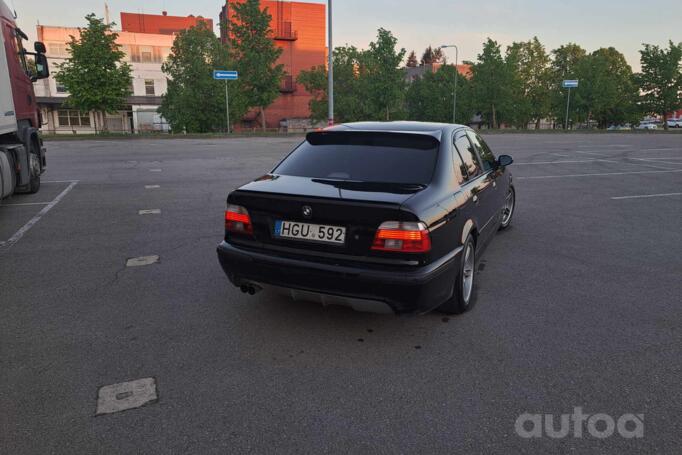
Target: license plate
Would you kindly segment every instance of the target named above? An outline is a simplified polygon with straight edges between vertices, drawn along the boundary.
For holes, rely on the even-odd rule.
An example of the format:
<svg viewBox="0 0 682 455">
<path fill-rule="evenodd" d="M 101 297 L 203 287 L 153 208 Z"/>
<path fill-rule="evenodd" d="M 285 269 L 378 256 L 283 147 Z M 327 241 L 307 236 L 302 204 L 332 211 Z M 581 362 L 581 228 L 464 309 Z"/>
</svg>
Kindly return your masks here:
<svg viewBox="0 0 682 455">
<path fill-rule="evenodd" d="M 346 228 L 337 226 L 321 225 L 305 223 L 278 220 L 275 224 L 274 235 L 278 238 L 282 238 L 302 240 L 335 244 L 339 245 L 344 244 L 345 238 Z"/>
</svg>

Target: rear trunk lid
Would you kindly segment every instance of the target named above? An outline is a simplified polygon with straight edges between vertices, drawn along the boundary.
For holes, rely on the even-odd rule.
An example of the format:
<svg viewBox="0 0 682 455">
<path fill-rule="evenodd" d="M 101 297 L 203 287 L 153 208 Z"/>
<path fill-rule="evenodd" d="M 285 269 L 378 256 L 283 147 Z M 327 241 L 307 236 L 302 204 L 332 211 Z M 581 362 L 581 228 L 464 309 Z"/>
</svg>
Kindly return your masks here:
<svg viewBox="0 0 682 455">
<path fill-rule="evenodd" d="M 254 239 L 264 247 L 291 249 L 312 252 L 314 251 L 355 256 L 368 256 L 376 229 L 382 222 L 390 220 L 405 221 L 415 221 L 414 215 L 400 210 L 401 205 L 422 188 L 414 187 L 381 187 L 362 184 L 334 183 L 325 180 L 294 176 L 274 175 L 267 175 L 242 187 L 229 195 L 228 203 L 240 205 L 248 209 L 254 228 Z M 345 228 L 345 242 L 340 245 L 281 238 L 275 235 L 275 226 L 278 221 L 286 221 Z"/>
<path fill-rule="evenodd" d="M 372 131 L 322 131 L 308 134 L 303 142 L 270 173 L 242 187 L 230 194 L 227 202 L 247 208 L 251 218 L 254 237 L 250 241 L 258 247 L 282 251 L 288 254 L 297 254 L 346 260 L 350 258 L 366 260 L 381 258 L 393 261 L 415 261 L 415 255 L 396 251 L 385 252 L 371 249 L 377 228 L 385 221 L 418 221 L 414 214 L 401 209 L 402 205 L 415 194 L 427 188 L 435 171 L 440 143 L 439 138 L 431 134 Z M 331 242 L 322 234 L 329 229 L 338 234 Z M 245 238 L 233 237 L 236 242 L 250 242 Z M 305 229 L 304 240 L 299 236 Z M 318 230 L 318 235 L 307 236 Z M 287 238 L 293 234 L 299 238 Z"/>
</svg>

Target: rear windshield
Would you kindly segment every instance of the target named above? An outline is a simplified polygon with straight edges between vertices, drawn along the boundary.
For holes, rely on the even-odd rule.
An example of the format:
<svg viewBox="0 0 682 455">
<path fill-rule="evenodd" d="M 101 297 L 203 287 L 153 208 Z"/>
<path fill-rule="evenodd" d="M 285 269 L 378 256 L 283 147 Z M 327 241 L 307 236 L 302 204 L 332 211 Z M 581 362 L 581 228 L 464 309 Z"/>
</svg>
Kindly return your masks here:
<svg viewBox="0 0 682 455">
<path fill-rule="evenodd" d="M 406 184 L 427 184 L 431 182 L 436 163 L 439 141 L 432 136 L 396 133 L 373 133 L 323 132 L 309 134 L 306 141 L 290 154 L 273 172 L 277 174 L 312 178 Z"/>
</svg>

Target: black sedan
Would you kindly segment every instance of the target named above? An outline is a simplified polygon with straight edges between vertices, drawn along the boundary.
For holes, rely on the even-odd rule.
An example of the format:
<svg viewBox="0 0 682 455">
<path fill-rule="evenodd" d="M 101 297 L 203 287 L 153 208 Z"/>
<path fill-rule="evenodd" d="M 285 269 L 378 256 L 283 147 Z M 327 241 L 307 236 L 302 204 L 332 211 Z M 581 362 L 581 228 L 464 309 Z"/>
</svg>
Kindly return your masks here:
<svg viewBox="0 0 682 455">
<path fill-rule="evenodd" d="M 448 314 L 464 313 L 475 304 L 474 290 L 477 258 L 497 231 L 509 227 L 515 206 L 515 193 L 511 173 L 505 168 L 513 162 L 510 156 L 502 155 L 496 158 L 485 142 L 470 128 L 459 125 L 411 122 L 365 123 L 344 124 L 312 133 L 269 173 L 229 193 L 225 218 L 225 239 L 218 247 L 219 262 L 232 283 L 244 292 L 253 294 L 264 288 L 271 288 L 295 298 L 349 306 L 362 311 L 405 313 L 424 313 L 436 308 Z"/>
</svg>

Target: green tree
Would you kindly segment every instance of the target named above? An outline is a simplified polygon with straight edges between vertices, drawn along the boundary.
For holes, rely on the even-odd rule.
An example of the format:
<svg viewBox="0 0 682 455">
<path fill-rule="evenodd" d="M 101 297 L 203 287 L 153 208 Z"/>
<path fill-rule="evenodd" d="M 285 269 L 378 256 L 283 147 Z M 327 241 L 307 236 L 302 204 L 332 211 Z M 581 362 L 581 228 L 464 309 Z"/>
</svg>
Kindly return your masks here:
<svg viewBox="0 0 682 455">
<path fill-rule="evenodd" d="M 427 72 L 423 77 L 416 80 L 409 85 L 406 95 L 406 102 L 408 114 L 407 118 L 411 120 L 449 123 L 452 122 L 453 95 L 456 80 L 457 82 L 458 103 L 457 108 L 457 123 L 468 123 L 472 115 L 472 111 L 469 81 L 460 75 L 455 78 L 455 66 L 445 65 L 435 72 Z"/>
<path fill-rule="evenodd" d="M 382 119 L 389 120 L 394 116 L 400 116 L 403 112 L 403 104 L 405 92 L 405 78 L 403 69 L 400 67 L 406 52 L 404 48 L 397 49 L 397 40 L 390 31 L 380 28 L 377 34 L 377 39 L 369 44 L 369 49 L 360 54 L 360 61 L 361 89 L 364 89 L 371 119 Z"/>
<path fill-rule="evenodd" d="M 682 107 L 682 43 L 676 45 L 669 40 L 669 48 L 666 50 L 654 45 L 644 44 L 644 49 L 640 50 L 642 72 L 636 76 L 642 95 L 643 105 L 647 112 L 662 115 L 664 120 L 664 128 L 667 129 L 667 114 Z"/>
<path fill-rule="evenodd" d="M 204 23 L 200 22 L 197 26 L 180 32 L 174 40 L 172 50 L 167 61 L 163 63 L 162 70 L 168 77 L 168 88 L 162 99 L 159 111 L 170 124 L 173 131 L 206 132 L 226 130 L 225 82 L 214 80 L 212 74 L 214 69 L 232 69 L 227 49 Z M 231 119 L 240 119 L 247 110 L 240 90 L 239 81 L 230 81 L 230 109 Z"/>
<path fill-rule="evenodd" d="M 422 55 L 421 61 L 421 65 L 427 65 L 437 63 L 444 63 L 444 57 L 442 49 L 440 48 L 433 49 L 432 46 L 429 45 L 425 50 Z"/>
<path fill-rule="evenodd" d="M 476 110 L 482 113 L 490 128 L 498 128 L 500 122 L 511 109 L 512 97 L 511 89 L 513 81 L 513 72 L 502 56 L 499 43 L 489 38 L 484 44 L 482 53 L 478 55 L 478 61 L 472 65 L 472 93 L 476 101 Z"/>
<path fill-rule="evenodd" d="M 70 56 L 64 63 L 57 65 L 58 71 L 55 75 L 55 79 L 64 86 L 69 93 L 66 103 L 70 106 L 83 112 L 96 111 L 113 113 L 123 107 L 126 97 L 130 95 L 131 69 L 129 65 L 123 62 L 125 54 L 116 42 L 118 34 L 112 31 L 113 23 L 107 24 L 93 14 L 89 14 L 85 18 L 88 24 L 87 28 L 80 29 L 80 38 L 72 36 L 68 45 Z M 98 124 L 95 120 L 95 129 Z"/>
<path fill-rule="evenodd" d="M 234 13 L 230 20 L 228 28 L 230 51 L 240 73 L 241 84 L 248 107 L 259 109 L 263 129 L 267 128 L 265 110 L 280 95 L 280 84 L 285 75 L 284 66 L 276 63 L 282 52 L 274 43 L 271 37 L 273 32 L 270 27 L 271 17 L 267 9 L 261 10 L 259 0 L 246 0 L 242 2 L 238 2 L 233 5 Z"/>
<path fill-rule="evenodd" d="M 419 64 L 415 51 L 411 51 L 409 55 L 408 56 L 406 64 L 407 67 L 417 67 Z"/>
<path fill-rule="evenodd" d="M 574 90 L 576 111 L 580 120 L 589 122 L 595 120 L 600 128 L 605 128 L 611 124 L 619 124 L 636 121 L 639 115 L 637 104 L 638 90 L 631 67 L 627 63 L 624 56 L 614 48 L 610 47 L 597 50 L 580 60 L 577 70 L 580 85 L 578 89 Z"/>
<path fill-rule="evenodd" d="M 361 92 L 361 82 L 358 71 L 361 51 L 352 46 L 334 48 L 333 57 L 334 67 L 335 121 L 340 122 L 349 122 L 367 119 L 368 111 Z M 310 103 L 312 121 L 323 121 L 327 119 L 328 111 L 328 97 L 327 70 L 325 64 L 300 72 L 297 81 L 305 87 L 306 91 L 312 94 L 313 98 Z"/>
<path fill-rule="evenodd" d="M 535 122 L 535 128 L 539 129 L 541 120 L 548 117 L 551 108 L 550 85 L 551 80 L 550 71 L 550 59 L 543 46 L 535 36 L 531 41 L 515 43 L 508 47 L 507 52 L 506 62 L 511 68 L 513 82 L 512 86 L 514 107 L 510 113 L 515 124 L 521 128 L 526 128 L 530 122 Z"/>
<path fill-rule="evenodd" d="M 561 125 L 565 125 L 567 89 L 563 89 L 562 84 L 562 80 L 572 80 L 580 78 L 578 73 L 581 61 L 586 57 L 587 53 L 583 48 L 571 42 L 552 51 L 553 57 L 550 70 L 551 116 Z M 569 113 L 569 121 L 573 122 L 577 122 L 576 110 L 572 109 Z"/>
<path fill-rule="evenodd" d="M 387 120 L 404 117 L 405 80 L 404 69 L 400 67 L 406 53 L 404 49 L 396 50 L 397 40 L 388 30 L 378 29 L 377 41 L 371 42 L 368 50 L 359 50 L 352 46 L 335 48 L 333 53 L 334 67 L 335 119 L 339 122 L 346 122 L 364 120 Z M 298 81 L 314 96 L 310 104 L 313 120 L 320 121 L 326 118 L 327 106 L 327 70 L 323 65 L 299 73 Z"/>
</svg>

